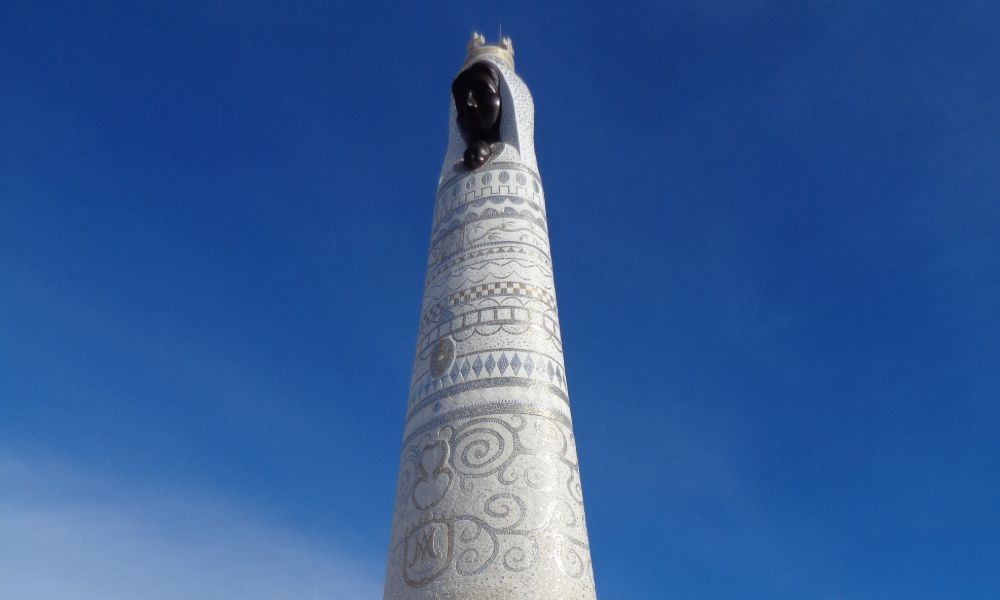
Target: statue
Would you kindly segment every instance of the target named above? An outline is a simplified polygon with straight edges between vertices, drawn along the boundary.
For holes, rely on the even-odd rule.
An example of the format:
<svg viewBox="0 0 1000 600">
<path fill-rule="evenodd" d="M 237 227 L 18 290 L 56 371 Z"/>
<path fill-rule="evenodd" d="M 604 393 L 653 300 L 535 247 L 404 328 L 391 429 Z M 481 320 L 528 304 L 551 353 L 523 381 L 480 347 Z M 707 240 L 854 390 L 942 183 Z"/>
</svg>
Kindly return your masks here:
<svg viewBox="0 0 1000 600">
<path fill-rule="evenodd" d="M 405 425 L 384 596 L 385 600 L 595 600 L 595 592 L 550 257 L 544 197 L 533 145 L 533 103 L 527 87 L 514 71 L 512 45 L 507 37 L 498 45 L 487 45 L 481 35 L 474 33 L 465 63 L 453 83 L 448 147 L 438 183 L 423 302 Z"/>
</svg>

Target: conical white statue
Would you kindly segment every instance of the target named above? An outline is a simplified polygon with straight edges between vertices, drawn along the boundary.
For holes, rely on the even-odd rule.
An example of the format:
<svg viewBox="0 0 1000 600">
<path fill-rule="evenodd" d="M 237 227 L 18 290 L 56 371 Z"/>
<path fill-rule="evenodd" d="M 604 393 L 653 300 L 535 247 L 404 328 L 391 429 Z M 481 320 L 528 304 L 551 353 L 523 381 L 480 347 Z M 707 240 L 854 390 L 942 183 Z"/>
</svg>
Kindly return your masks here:
<svg viewBox="0 0 1000 600">
<path fill-rule="evenodd" d="M 564 365 L 545 216 L 544 198 L 533 146 L 533 100 L 523 81 L 514 73 L 510 39 L 492 47 L 474 33 L 466 63 L 454 84 L 449 144 L 437 192 L 424 299 L 406 421 L 384 596 L 385 600 L 593 600 L 595 592 Z"/>
</svg>

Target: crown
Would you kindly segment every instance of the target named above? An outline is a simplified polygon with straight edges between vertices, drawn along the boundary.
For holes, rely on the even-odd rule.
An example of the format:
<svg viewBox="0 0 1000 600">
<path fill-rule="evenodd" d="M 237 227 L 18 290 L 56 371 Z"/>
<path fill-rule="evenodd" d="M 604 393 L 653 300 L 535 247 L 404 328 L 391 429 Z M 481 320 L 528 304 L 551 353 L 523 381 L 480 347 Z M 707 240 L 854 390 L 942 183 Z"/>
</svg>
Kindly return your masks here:
<svg viewBox="0 0 1000 600">
<path fill-rule="evenodd" d="M 463 69 L 482 57 L 489 56 L 498 59 L 510 67 L 514 68 L 514 52 L 512 42 L 509 37 L 502 37 L 498 45 L 487 45 L 484 36 L 478 32 L 473 32 L 467 46 L 468 52 L 463 67 Z"/>
</svg>

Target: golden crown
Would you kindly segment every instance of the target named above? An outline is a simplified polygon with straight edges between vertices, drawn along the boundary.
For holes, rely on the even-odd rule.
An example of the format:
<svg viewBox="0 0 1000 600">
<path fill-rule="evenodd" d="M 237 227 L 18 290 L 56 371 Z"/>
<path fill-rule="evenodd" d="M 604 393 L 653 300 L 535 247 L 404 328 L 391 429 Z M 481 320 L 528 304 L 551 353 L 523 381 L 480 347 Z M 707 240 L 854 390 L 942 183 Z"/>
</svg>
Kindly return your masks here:
<svg viewBox="0 0 1000 600">
<path fill-rule="evenodd" d="M 487 45 L 485 38 L 481 33 L 474 31 L 467 45 L 468 51 L 463 67 L 464 68 L 471 64 L 482 57 L 488 56 L 496 58 L 500 60 L 512 68 L 514 67 L 514 52 L 512 42 L 509 37 L 501 37 L 499 44 L 495 45 Z"/>
</svg>

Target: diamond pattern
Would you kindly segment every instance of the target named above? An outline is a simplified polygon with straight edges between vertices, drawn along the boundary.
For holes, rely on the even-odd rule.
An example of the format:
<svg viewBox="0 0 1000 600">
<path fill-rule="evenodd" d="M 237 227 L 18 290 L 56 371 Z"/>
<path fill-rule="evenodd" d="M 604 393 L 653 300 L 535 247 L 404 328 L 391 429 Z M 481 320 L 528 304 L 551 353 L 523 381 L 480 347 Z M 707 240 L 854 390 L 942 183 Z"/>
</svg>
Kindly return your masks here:
<svg viewBox="0 0 1000 600">
<path fill-rule="evenodd" d="M 476 354 L 471 362 L 468 358 L 454 360 L 449 371 L 438 378 L 434 378 L 428 373 L 424 373 L 418 381 L 414 383 L 414 395 L 410 405 L 430 394 L 440 391 L 460 382 L 467 382 L 486 377 L 493 377 L 495 370 L 497 376 L 506 375 L 509 368 L 511 375 L 521 375 L 522 369 L 525 377 L 538 377 L 564 389 L 567 383 L 566 373 L 558 362 L 547 357 L 514 351 L 508 356 L 504 350 L 498 356 L 495 352 L 486 351 Z"/>
<path fill-rule="evenodd" d="M 508 369 L 511 375 L 529 377 L 539 377 L 564 387 L 567 381 L 566 375 L 561 365 L 547 357 L 525 353 L 513 352 L 509 355 L 504 351 L 499 353 L 486 351 L 475 356 L 473 360 L 467 358 L 454 361 L 449 371 L 440 378 L 432 378 L 429 373 L 424 374 L 422 380 L 415 385 L 416 395 L 422 396 L 432 393 L 463 381 L 471 381 L 484 377 L 507 375 Z"/>
</svg>

